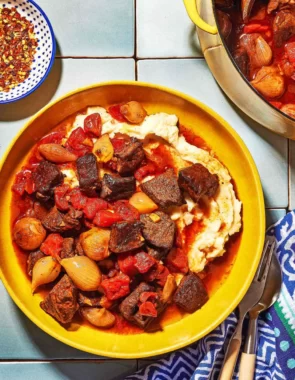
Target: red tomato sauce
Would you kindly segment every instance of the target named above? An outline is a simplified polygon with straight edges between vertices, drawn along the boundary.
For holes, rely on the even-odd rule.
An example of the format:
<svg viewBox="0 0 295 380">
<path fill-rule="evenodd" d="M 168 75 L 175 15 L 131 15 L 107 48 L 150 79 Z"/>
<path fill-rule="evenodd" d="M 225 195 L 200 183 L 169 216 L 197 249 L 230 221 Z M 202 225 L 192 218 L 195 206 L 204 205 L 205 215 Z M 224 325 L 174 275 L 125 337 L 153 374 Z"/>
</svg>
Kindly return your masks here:
<svg viewBox="0 0 295 380">
<path fill-rule="evenodd" d="M 254 3 L 249 22 L 245 24 L 242 19 L 240 6 L 240 2 L 237 2 L 235 6 L 230 9 L 224 10 L 230 17 L 232 24 L 232 31 L 226 41 L 226 42 L 231 53 L 233 53 L 240 44 L 239 40 L 242 34 L 247 33 L 259 33 L 262 37 L 269 45 L 272 51 L 272 60 L 269 66 L 278 66 L 283 73 L 283 61 L 289 61 L 294 68 L 294 62 L 288 58 L 286 51 L 286 44 L 293 43 L 295 42 L 295 36 L 293 36 L 286 41 L 281 47 L 276 47 L 274 42 L 273 27 L 273 23 L 278 10 L 268 14 L 266 10 L 268 2 L 262 0 L 262 1 Z M 261 95 L 269 102 L 277 108 L 281 108 L 284 104 L 295 104 L 295 75 L 289 77 L 283 74 L 286 90 L 283 95 L 277 98 L 271 98 Z M 253 80 L 260 68 L 252 69 L 249 64 L 250 69 L 249 80 Z M 259 27 L 261 28 L 256 30 L 255 27 Z M 252 26 L 255 30 L 251 31 Z"/>
<path fill-rule="evenodd" d="M 234 263 L 240 242 L 241 234 L 237 233 L 226 245 L 226 251 L 224 255 L 207 264 L 203 274 L 204 276 L 203 281 L 210 296 L 222 285 L 229 273 Z M 28 195 L 19 196 L 13 192 L 12 198 L 11 211 L 11 230 L 16 221 L 31 209 L 34 204 Z M 170 304 L 155 323 L 150 326 L 150 331 L 157 331 L 165 326 L 176 322 L 185 316 L 185 312 L 179 309 L 175 304 Z M 139 334 L 144 330 L 127 321 L 117 312 L 112 310 L 112 312 L 116 317 L 116 322 L 112 328 L 103 330 L 106 332 L 125 334 Z M 160 146 L 153 151 L 161 167 L 158 172 L 162 172 L 169 168 L 173 168 L 173 161 L 170 150 L 164 146 Z M 45 143 L 56 142 L 61 136 L 65 136 L 68 126 L 73 124 L 76 114 L 62 121 L 45 139 Z M 181 238 L 185 253 L 188 249 L 193 242 L 195 235 L 202 230 L 202 222 L 195 222 L 185 228 L 184 234 Z M 203 139 L 181 125 L 179 130 L 189 143 L 207 151 L 211 150 Z M 14 242 L 14 247 L 19 263 L 23 270 L 30 283 L 32 278 L 27 275 L 26 267 L 28 254 L 20 248 Z M 77 313 L 68 329 L 71 330 L 78 328 L 80 324 L 96 329 L 98 329 L 86 321 Z M 41 142 L 37 143 L 24 163 L 24 167 L 40 161 L 37 149 Z M 38 289 L 38 293 L 44 299 L 58 279 L 53 283 L 42 286 Z M 201 210 L 205 216 L 208 215 L 208 210 L 205 202 L 200 201 L 199 205 Z M 73 168 L 73 163 L 67 164 L 59 165 L 60 169 Z M 83 113 L 82 110 L 79 114 Z"/>
</svg>

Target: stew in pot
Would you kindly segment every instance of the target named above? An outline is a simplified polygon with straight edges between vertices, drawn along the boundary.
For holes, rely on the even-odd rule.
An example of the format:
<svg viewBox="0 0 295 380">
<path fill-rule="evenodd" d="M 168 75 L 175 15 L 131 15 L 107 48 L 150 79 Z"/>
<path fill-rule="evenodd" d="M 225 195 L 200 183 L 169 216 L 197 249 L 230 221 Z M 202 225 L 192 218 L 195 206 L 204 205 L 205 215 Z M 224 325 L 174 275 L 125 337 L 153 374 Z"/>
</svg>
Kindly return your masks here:
<svg viewBox="0 0 295 380">
<path fill-rule="evenodd" d="M 236 63 L 241 71 L 251 84 L 267 101 L 290 117 L 295 118 L 295 9 L 294 2 L 289 0 L 249 0 L 215 0 L 217 16 L 221 32 Z"/>
</svg>

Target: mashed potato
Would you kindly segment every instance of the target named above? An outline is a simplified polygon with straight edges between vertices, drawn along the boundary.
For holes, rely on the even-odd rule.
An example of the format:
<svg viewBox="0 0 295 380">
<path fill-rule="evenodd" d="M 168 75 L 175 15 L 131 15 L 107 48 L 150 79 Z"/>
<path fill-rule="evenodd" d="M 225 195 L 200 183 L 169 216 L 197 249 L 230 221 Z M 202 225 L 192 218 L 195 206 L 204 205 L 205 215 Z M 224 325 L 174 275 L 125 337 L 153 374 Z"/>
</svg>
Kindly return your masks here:
<svg viewBox="0 0 295 380">
<path fill-rule="evenodd" d="M 196 273 L 201 272 L 204 268 L 209 260 L 222 255 L 225 251 L 224 247 L 230 236 L 239 231 L 241 227 L 241 203 L 236 197 L 228 170 L 215 158 L 207 151 L 190 144 L 185 139 L 179 132 L 177 125 L 178 119 L 176 115 L 171 115 L 164 113 L 159 113 L 147 116 L 141 125 L 132 125 L 116 121 L 103 107 L 89 107 L 85 115 L 78 115 L 74 121 L 73 128 L 69 131 L 67 137 L 75 128 L 83 127 L 84 120 L 88 115 L 96 112 L 101 115 L 102 123 L 102 134 L 109 134 L 111 138 L 117 133 L 123 133 L 139 139 L 143 141 L 145 151 L 151 149 L 150 142 L 155 143 L 154 137 L 159 137 L 167 142 L 167 146 L 170 150 L 174 161 L 175 167 L 179 170 L 194 163 L 199 163 L 203 165 L 213 174 L 218 174 L 220 187 L 215 197 L 209 199 L 205 199 L 209 212 L 204 216 L 197 203 L 193 202 L 188 196 L 185 196 L 186 206 L 177 207 L 170 210 L 170 217 L 175 220 L 180 231 L 186 226 L 196 221 L 202 221 L 202 227 L 201 232 L 197 233 L 193 242 L 188 248 L 188 258 L 190 270 Z"/>
</svg>

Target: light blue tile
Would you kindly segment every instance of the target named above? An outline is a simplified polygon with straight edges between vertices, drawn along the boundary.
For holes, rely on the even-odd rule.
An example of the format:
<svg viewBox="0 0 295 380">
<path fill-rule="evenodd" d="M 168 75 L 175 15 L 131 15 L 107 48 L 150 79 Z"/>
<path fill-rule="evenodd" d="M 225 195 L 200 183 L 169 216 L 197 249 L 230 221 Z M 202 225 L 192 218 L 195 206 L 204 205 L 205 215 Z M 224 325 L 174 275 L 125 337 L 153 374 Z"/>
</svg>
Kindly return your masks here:
<svg viewBox="0 0 295 380">
<path fill-rule="evenodd" d="M 290 139 L 289 144 L 289 158 L 290 172 L 290 176 L 289 180 L 290 184 L 290 194 L 289 205 L 289 209 L 292 210 L 295 208 L 295 141 L 291 141 Z"/>
<path fill-rule="evenodd" d="M 95 359 L 97 357 L 75 349 L 68 346 L 62 343 L 48 335 L 31 322 L 14 303 L 6 291 L 1 281 L 0 282 L 0 360 L 17 360 L 22 359 L 39 360 L 62 359 L 83 359 L 87 358 Z M 0 380 L 2 378 L 0 369 Z"/>
<path fill-rule="evenodd" d="M 195 25 L 191 21 L 188 16 L 182 1 L 178 0 L 137 0 L 136 6 L 137 18 L 137 56 L 141 58 L 166 57 L 195 57 L 202 56 L 197 37 Z"/>
<path fill-rule="evenodd" d="M 86 0 L 88 1 L 75 0 L 67 1 L 63 0 L 38 0 L 38 4 L 44 9 L 52 24 L 58 44 L 57 55 L 68 56 L 126 57 L 131 57 L 134 53 L 134 0 Z"/>
<path fill-rule="evenodd" d="M 266 207 L 273 208 L 284 208 L 288 206 L 288 181 L 287 140 L 267 130 L 249 118 L 234 106 L 232 102 L 225 96 L 215 81 L 204 60 L 196 59 L 176 60 L 143 60 L 138 62 L 138 74 L 139 80 L 161 84 L 180 90 L 195 97 L 212 108 L 227 120 L 231 125 L 239 134 L 247 145 L 253 156 L 260 174 L 265 195 Z"/>
<path fill-rule="evenodd" d="M 38 379 L 47 380 L 79 380 L 83 379 L 88 380 L 119 380 L 136 371 L 136 360 L 126 361 L 113 360 L 113 361 L 90 363 L 80 362 L 65 362 L 43 363 L 0 363 L 0 379 L 7 380 L 34 380 Z"/>
<path fill-rule="evenodd" d="M 286 215 L 286 209 L 266 209 L 266 226 L 267 228 L 274 224 L 275 223 L 284 216 Z"/>
<path fill-rule="evenodd" d="M 29 118 L 43 107 L 50 101 L 70 91 L 83 86 L 111 80 L 133 80 L 135 76 L 135 64 L 133 59 L 56 59 L 54 66 L 46 81 L 42 84 L 40 88 L 26 98 L 20 101 L 6 105 L 0 105 L 0 157 L 1 157 L 9 143 L 16 134 Z"/>
</svg>

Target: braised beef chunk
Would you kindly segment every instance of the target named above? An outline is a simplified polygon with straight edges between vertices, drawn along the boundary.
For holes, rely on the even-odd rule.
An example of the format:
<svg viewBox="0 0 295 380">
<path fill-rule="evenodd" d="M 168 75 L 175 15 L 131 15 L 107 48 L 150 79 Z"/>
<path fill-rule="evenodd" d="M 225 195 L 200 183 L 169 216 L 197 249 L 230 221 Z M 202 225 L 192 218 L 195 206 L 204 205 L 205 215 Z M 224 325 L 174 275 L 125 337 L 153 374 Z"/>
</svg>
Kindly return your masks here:
<svg viewBox="0 0 295 380">
<path fill-rule="evenodd" d="M 122 178 L 118 176 L 107 174 L 105 174 L 102 181 L 102 188 L 100 196 L 108 201 L 123 199 L 130 198 L 136 189 L 136 183 L 134 177 L 128 177 Z"/>
<path fill-rule="evenodd" d="M 145 325 L 149 322 L 149 318 L 141 318 L 138 314 L 139 306 L 139 301 L 140 295 L 144 292 L 150 292 L 154 291 L 154 288 L 146 283 L 142 282 L 130 295 L 125 298 L 121 304 L 120 303 L 119 309 L 124 318 L 128 320 L 129 321 L 137 323 L 140 327 L 145 327 Z"/>
<path fill-rule="evenodd" d="M 144 237 L 149 244 L 158 248 L 165 250 L 169 250 L 172 248 L 174 240 L 176 229 L 175 223 L 171 220 L 169 216 L 163 212 L 159 211 L 153 212 L 155 213 L 141 215 L 140 220 L 143 226 L 142 231 Z"/>
<path fill-rule="evenodd" d="M 142 282 L 138 286 L 131 294 L 124 299 L 119 308 L 122 315 L 128 320 L 132 320 L 134 315 L 135 315 L 138 310 L 139 296 L 140 298 L 141 293 L 154 291 L 154 288 L 146 283 Z"/>
<path fill-rule="evenodd" d="M 213 197 L 216 193 L 219 186 L 219 182 L 218 177 L 215 173 L 214 175 L 209 172 L 208 169 L 201 164 L 195 164 L 187 168 L 180 170 L 179 175 L 179 184 L 181 189 L 188 192 L 190 196 L 194 201 L 198 201 L 201 197 L 205 195 L 209 197 Z"/>
<path fill-rule="evenodd" d="M 291 10 L 280 10 L 276 15 L 273 23 L 273 27 L 275 47 L 282 47 L 284 43 L 285 42 L 290 38 L 295 35 L 295 11 Z"/>
<path fill-rule="evenodd" d="M 187 312 L 192 313 L 201 308 L 208 300 L 208 295 L 206 289 L 203 284 L 200 278 L 194 273 L 191 273 L 183 277 L 174 295 L 173 299 L 176 305 L 183 309 Z"/>
<path fill-rule="evenodd" d="M 153 258 L 157 260 L 161 260 L 168 254 L 168 250 L 155 247 L 149 247 L 148 245 L 147 250 L 148 254 L 153 257 Z"/>
<path fill-rule="evenodd" d="M 147 328 L 150 323 L 158 317 L 165 307 L 159 295 L 152 300 L 154 307 L 156 311 L 156 315 L 152 317 L 153 316 L 142 315 L 140 312 L 140 306 L 142 303 L 141 296 L 143 293 L 150 292 L 156 293 L 155 289 L 151 286 L 144 282 L 141 282 L 138 286 L 129 296 L 125 298 L 121 304 L 120 303 L 119 309 L 124 318 L 131 322 L 136 324 L 142 328 Z M 146 301 L 151 302 L 149 299 Z"/>
<path fill-rule="evenodd" d="M 141 223 L 137 221 L 135 222 L 122 222 L 116 223 L 112 225 L 109 243 L 109 248 L 112 252 L 117 253 L 121 253 L 131 251 L 139 248 L 144 245 L 144 239 L 141 233 Z"/>
<path fill-rule="evenodd" d="M 140 187 L 141 187 L 142 191 L 148 195 L 156 204 L 163 208 L 166 208 L 170 206 L 179 206 L 183 204 L 183 200 L 181 192 L 179 188 L 176 175 L 174 173 L 173 169 L 168 169 L 165 173 L 161 174 L 149 181 L 142 183 Z"/>
<path fill-rule="evenodd" d="M 234 51 L 233 56 L 233 57 L 240 70 L 245 76 L 247 79 L 249 75 L 249 57 L 245 49 L 242 47 Z"/>
<path fill-rule="evenodd" d="M 60 212 L 56 207 L 53 207 L 46 217 L 42 221 L 43 226 L 50 232 L 59 232 L 59 233 L 72 230 L 80 230 L 81 226 L 80 220 L 83 215 L 83 211 L 78 211 L 71 207 L 69 211 L 65 214 Z"/>
<path fill-rule="evenodd" d="M 34 217 L 42 221 L 46 216 L 49 212 L 49 209 L 48 209 L 46 204 L 41 204 L 40 202 L 36 201 L 33 206 L 34 213 Z"/>
<path fill-rule="evenodd" d="M 216 13 L 221 35 L 226 39 L 230 34 L 232 29 L 232 23 L 228 14 L 219 10 L 217 10 Z"/>
<path fill-rule="evenodd" d="M 75 241 L 75 255 L 82 256 L 86 255 L 84 253 L 84 252 L 83 248 L 79 240 L 79 239 L 78 237 Z"/>
<path fill-rule="evenodd" d="M 47 313 L 54 317 L 58 321 L 63 324 L 70 323 L 79 307 L 77 302 L 78 290 L 74 285 L 71 279 L 66 275 L 64 275 L 61 280 L 57 283 L 49 293 L 45 299 L 45 300 L 40 303 L 41 308 Z"/>
<path fill-rule="evenodd" d="M 78 302 L 80 306 L 85 306 L 98 307 L 102 306 L 100 302 L 102 297 L 101 296 L 98 292 L 93 291 L 89 292 L 83 291 L 79 291 L 78 296 Z"/>
<path fill-rule="evenodd" d="M 89 196 L 95 196 L 97 190 L 100 190 L 101 185 L 99 179 L 98 166 L 96 158 L 93 153 L 89 153 L 77 159 L 76 163 L 78 175 L 79 183 L 80 187 L 83 192 Z"/>
<path fill-rule="evenodd" d="M 61 259 L 68 258 L 75 256 L 74 243 L 74 239 L 72 238 L 64 238 L 63 240 L 62 247 L 60 255 Z"/>
<path fill-rule="evenodd" d="M 37 198 L 44 202 L 49 200 L 53 193 L 53 188 L 57 186 L 63 182 L 63 173 L 59 170 L 58 166 L 50 162 L 46 161 L 41 161 L 41 163 L 37 166 L 36 170 L 32 174 L 32 178 L 35 185 L 36 193 Z"/>
<path fill-rule="evenodd" d="M 120 174 L 124 176 L 133 174 L 134 172 L 139 166 L 145 157 L 144 151 L 141 142 L 135 138 L 131 138 L 131 140 L 116 154 L 117 160 L 117 170 Z"/>
<path fill-rule="evenodd" d="M 229 8 L 233 6 L 234 2 L 234 0 L 215 0 L 215 4 L 220 8 Z"/>
<path fill-rule="evenodd" d="M 28 257 L 27 262 L 27 274 L 30 276 L 32 276 L 32 271 L 34 266 L 39 259 L 45 256 L 40 250 L 39 251 L 31 252 Z"/>
</svg>

